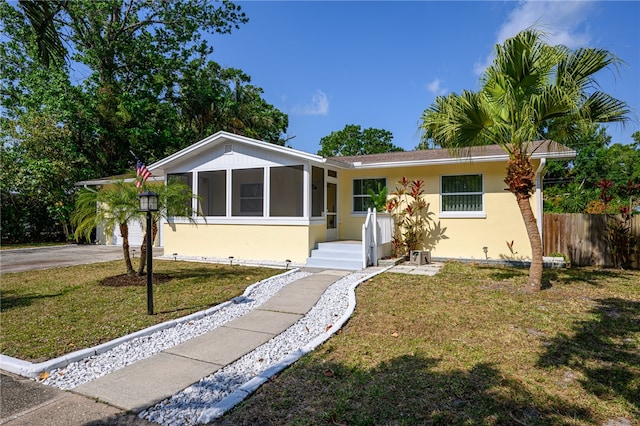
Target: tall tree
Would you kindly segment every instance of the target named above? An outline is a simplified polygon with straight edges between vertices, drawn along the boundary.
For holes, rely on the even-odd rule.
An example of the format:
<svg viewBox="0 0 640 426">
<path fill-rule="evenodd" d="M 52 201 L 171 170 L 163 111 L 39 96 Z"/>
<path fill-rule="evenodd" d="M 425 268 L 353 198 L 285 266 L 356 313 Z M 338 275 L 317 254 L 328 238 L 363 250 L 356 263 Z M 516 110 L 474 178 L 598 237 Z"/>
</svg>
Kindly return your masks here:
<svg viewBox="0 0 640 426">
<path fill-rule="evenodd" d="M 287 116 L 263 100 L 262 89 L 250 84 L 250 77 L 238 69 L 224 68 L 208 60 L 213 48 L 202 38 L 207 33 L 227 33 L 248 20 L 240 8 L 229 1 L 216 2 L 208 1 L 80 0 L 22 1 L 12 4 L 0 0 L 0 31 L 3 35 L 0 50 L 0 134 L 3 146 L 3 158 L 15 157 L 16 161 L 1 164 L 3 174 L 9 176 L 12 164 L 24 164 L 53 152 L 47 149 L 34 156 L 28 156 L 34 143 L 24 138 L 32 131 L 24 125 L 55 122 L 47 129 L 58 132 L 55 141 L 69 156 L 48 158 L 50 164 L 71 158 L 71 175 L 52 176 L 51 182 L 65 182 L 56 193 L 73 196 L 75 181 L 123 173 L 132 167 L 131 149 L 148 163 L 166 156 L 218 130 L 227 130 L 281 144 L 288 124 Z M 4 218 L 21 217 L 21 226 L 12 228 L 11 239 L 19 235 L 13 231 L 30 230 L 19 234 L 28 239 L 37 238 L 37 227 L 27 225 L 25 212 L 56 210 L 56 202 L 33 209 L 33 203 L 25 204 L 27 198 L 18 194 L 14 180 L 2 186 L 2 230 L 9 229 Z M 49 168 L 49 172 L 62 172 L 62 168 Z M 38 221 L 47 219 L 45 213 L 37 217 Z M 64 128 L 64 142 L 59 136 Z M 17 214 L 9 214 L 8 206 Z"/>
<path fill-rule="evenodd" d="M 221 130 L 254 138 L 283 146 L 285 142 L 282 136 L 288 126 L 288 116 L 262 99 L 263 90 L 250 84 L 252 78 L 240 70 L 232 68 L 224 68 L 214 61 L 210 61 L 203 65 L 198 61 L 194 61 L 183 74 L 179 85 L 178 104 L 181 113 L 180 122 L 184 127 L 185 137 L 195 141 Z"/>
<path fill-rule="evenodd" d="M 553 123 L 562 142 L 575 138 L 584 127 L 595 122 L 627 121 L 628 108 L 625 103 L 599 90 L 593 75 L 620 62 L 615 56 L 606 50 L 594 48 L 581 48 L 573 51 L 563 46 L 551 46 L 544 42 L 542 34 L 534 30 L 526 30 L 496 46 L 494 62 L 485 72 L 481 79 L 482 87 L 478 92 L 466 91 L 438 97 L 421 115 L 423 138 L 432 139 L 442 147 L 455 149 L 492 144 L 499 144 L 509 156 L 505 182 L 515 197 L 524 221 L 531 247 L 532 257 L 527 288 L 535 292 L 542 288 L 542 243 L 530 202 L 535 186 L 535 175 L 531 155 L 542 129 Z"/>
<path fill-rule="evenodd" d="M 348 156 L 403 151 L 403 149 L 397 146 L 392 143 L 393 136 L 391 132 L 382 129 L 370 128 L 362 130 L 361 126 L 350 124 L 340 131 L 335 131 L 319 140 L 321 148 L 317 154 L 325 157 L 338 156 Z"/>
<path fill-rule="evenodd" d="M 613 197 L 609 205 L 615 211 L 620 204 L 628 204 L 629 200 L 623 189 L 629 181 L 636 183 L 640 181 L 640 143 L 622 144 L 611 144 L 611 138 L 603 126 L 593 126 L 576 141 L 567 144 L 578 152 L 575 159 L 571 161 L 554 161 L 548 165 L 544 180 L 545 190 L 545 198 L 544 205 L 545 211 L 560 213 L 581 213 L 590 211 L 601 206 L 599 183 L 604 179 L 612 182 L 612 186 L 609 190 L 609 195 Z M 547 135 L 550 140 L 555 138 L 552 132 Z"/>
<path fill-rule="evenodd" d="M 130 0 L 103 0 L 99 1 L 58 1 L 51 3 L 51 7 L 25 7 L 31 3 L 20 2 L 36 35 L 36 45 L 40 38 L 38 23 L 44 23 L 48 35 L 53 27 L 72 53 L 70 59 L 89 70 L 89 74 L 83 82 L 84 92 L 91 95 L 84 97 L 82 107 L 92 117 L 93 137 L 78 141 L 83 153 L 103 175 L 120 172 L 128 167 L 127 153 L 133 149 L 149 161 L 166 155 L 182 147 L 169 129 L 179 121 L 171 100 L 185 63 L 197 58 L 203 58 L 212 53 L 212 48 L 202 36 L 207 33 L 228 33 L 248 20 L 240 8 L 230 1 L 215 3 L 187 0 L 181 2 Z"/>
</svg>

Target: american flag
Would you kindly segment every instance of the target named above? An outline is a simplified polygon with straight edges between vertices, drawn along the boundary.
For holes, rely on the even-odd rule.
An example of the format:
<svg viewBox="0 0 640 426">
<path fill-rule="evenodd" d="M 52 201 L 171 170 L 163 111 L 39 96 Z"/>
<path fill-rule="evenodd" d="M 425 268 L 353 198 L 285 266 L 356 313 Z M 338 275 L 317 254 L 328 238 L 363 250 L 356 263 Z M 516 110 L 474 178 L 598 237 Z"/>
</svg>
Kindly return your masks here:
<svg viewBox="0 0 640 426">
<path fill-rule="evenodd" d="M 146 180 L 151 176 L 151 173 L 146 167 L 140 160 L 137 160 L 136 167 L 136 187 L 141 187 Z"/>
</svg>

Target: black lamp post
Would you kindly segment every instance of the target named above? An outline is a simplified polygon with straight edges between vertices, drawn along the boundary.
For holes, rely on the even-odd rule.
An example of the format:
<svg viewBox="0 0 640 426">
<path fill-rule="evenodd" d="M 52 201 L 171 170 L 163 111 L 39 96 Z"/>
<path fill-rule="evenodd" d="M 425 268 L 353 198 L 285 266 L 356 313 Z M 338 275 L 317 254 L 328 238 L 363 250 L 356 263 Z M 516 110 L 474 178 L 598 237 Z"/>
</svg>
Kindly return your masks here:
<svg viewBox="0 0 640 426">
<path fill-rule="evenodd" d="M 158 210 L 158 194 L 147 190 L 139 194 L 139 211 L 146 212 L 146 239 L 147 286 L 147 306 L 149 315 L 153 315 L 153 292 L 152 249 L 152 235 L 151 231 L 152 227 L 152 215 L 151 213 Z"/>
</svg>

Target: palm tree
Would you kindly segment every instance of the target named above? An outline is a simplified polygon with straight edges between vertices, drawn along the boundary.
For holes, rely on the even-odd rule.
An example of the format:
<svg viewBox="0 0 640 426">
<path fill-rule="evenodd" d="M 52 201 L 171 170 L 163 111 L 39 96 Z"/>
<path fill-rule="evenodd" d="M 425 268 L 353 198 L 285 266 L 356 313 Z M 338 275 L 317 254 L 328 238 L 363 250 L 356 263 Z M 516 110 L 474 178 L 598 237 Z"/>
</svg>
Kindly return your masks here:
<svg viewBox="0 0 640 426">
<path fill-rule="evenodd" d="M 142 189 L 135 186 L 133 182 L 118 180 L 112 184 L 103 187 L 98 190 L 84 189 L 79 192 L 71 218 L 71 222 L 74 227 L 76 240 L 82 237 L 88 238 L 93 230 L 100 224 L 104 225 L 106 234 L 112 234 L 116 226 L 119 228 L 123 244 L 122 246 L 127 275 L 133 275 L 137 272 L 133 268 L 129 250 L 128 225 L 132 222 L 145 223 L 144 214 L 139 211 L 139 191 L 147 189 L 151 190 L 159 194 L 158 204 L 159 210 L 153 213 L 152 222 L 151 238 L 154 239 L 157 234 L 158 222 L 161 217 L 176 216 L 185 216 L 191 223 L 196 223 L 192 215 L 191 202 L 193 195 L 189 187 L 178 181 L 171 180 L 166 184 L 144 184 Z M 146 265 L 146 245 L 147 233 L 146 230 L 141 247 L 140 261 L 137 274 L 142 275 Z"/>
<path fill-rule="evenodd" d="M 77 241 L 80 237 L 88 238 L 93 230 L 99 225 L 104 224 L 106 235 L 111 235 L 117 225 L 121 235 L 123 252 L 127 275 L 135 275 L 129 252 L 128 224 L 132 221 L 142 222 L 142 216 L 138 209 L 138 190 L 133 183 L 120 180 L 108 186 L 103 187 L 98 190 L 84 189 L 79 192 L 71 218 L 71 222 L 75 229 L 74 235 Z"/>
<path fill-rule="evenodd" d="M 198 224 L 193 216 L 193 210 L 191 206 L 191 200 L 195 197 L 188 186 L 177 180 L 170 179 L 166 185 L 162 183 L 152 183 L 143 185 L 143 190 L 147 189 L 158 194 L 158 211 L 152 213 L 152 225 L 151 234 L 152 242 L 154 242 L 157 235 L 158 225 L 160 218 L 167 218 L 171 216 L 177 216 L 184 217 L 191 223 Z M 137 275 L 143 275 L 146 265 L 146 242 L 149 237 L 149 233 L 146 229 L 141 246 L 141 252 Z"/>
<path fill-rule="evenodd" d="M 454 93 L 437 97 L 432 105 L 421 116 L 421 124 L 423 143 L 431 139 L 441 147 L 459 150 L 467 147 L 497 144 L 509 155 L 505 181 L 509 189 L 515 196 L 525 224 L 532 250 L 532 258 L 527 289 L 538 292 L 542 287 L 542 243 L 530 202 L 535 186 L 535 172 L 531 159 L 545 128 L 553 123 L 555 132 L 567 142 L 580 134 L 580 130 L 590 124 L 604 122 L 627 122 L 629 110 L 625 103 L 600 91 L 593 76 L 599 71 L 621 62 L 608 51 L 594 48 L 583 48 L 573 51 L 563 46 L 550 46 L 543 41 L 543 35 L 536 30 L 526 30 L 496 46 L 496 57 L 481 79 L 482 87 L 479 92 L 464 91 L 459 95 Z"/>
</svg>

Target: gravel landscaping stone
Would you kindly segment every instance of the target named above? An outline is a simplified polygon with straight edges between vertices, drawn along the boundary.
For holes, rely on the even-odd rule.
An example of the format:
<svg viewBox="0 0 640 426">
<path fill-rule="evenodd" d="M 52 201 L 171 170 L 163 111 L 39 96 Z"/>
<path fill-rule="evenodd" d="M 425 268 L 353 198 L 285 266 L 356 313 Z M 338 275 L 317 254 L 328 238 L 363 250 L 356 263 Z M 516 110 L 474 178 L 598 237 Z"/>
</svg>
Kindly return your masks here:
<svg viewBox="0 0 640 426">
<path fill-rule="evenodd" d="M 353 273 L 342 278 L 329 287 L 311 311 L 288 329 L 246 355 L 171 397 L 139 413 L 140 418 L 164 425 L 191 425 L 210 422 L 234 406 L 272 376 L 288 366 L 326 340 L 346 322 L 355 307 L 354 287 L 371 276 L 364 273 Z M 88 382 L 212 330 L 251 311 L 265 302 L 275 293 L 294 281 L 309 275 L 310 273 L 295 270 L 264 280 L 249 287 L 243 295 L 208 310 L 205 315 L 195 314 L 185 321 L 177 320 L 175 326 L 124 342 L 101 354 L 88 357 L 51 372 L 41 383 L 67 390 Z"/>
</svg>

